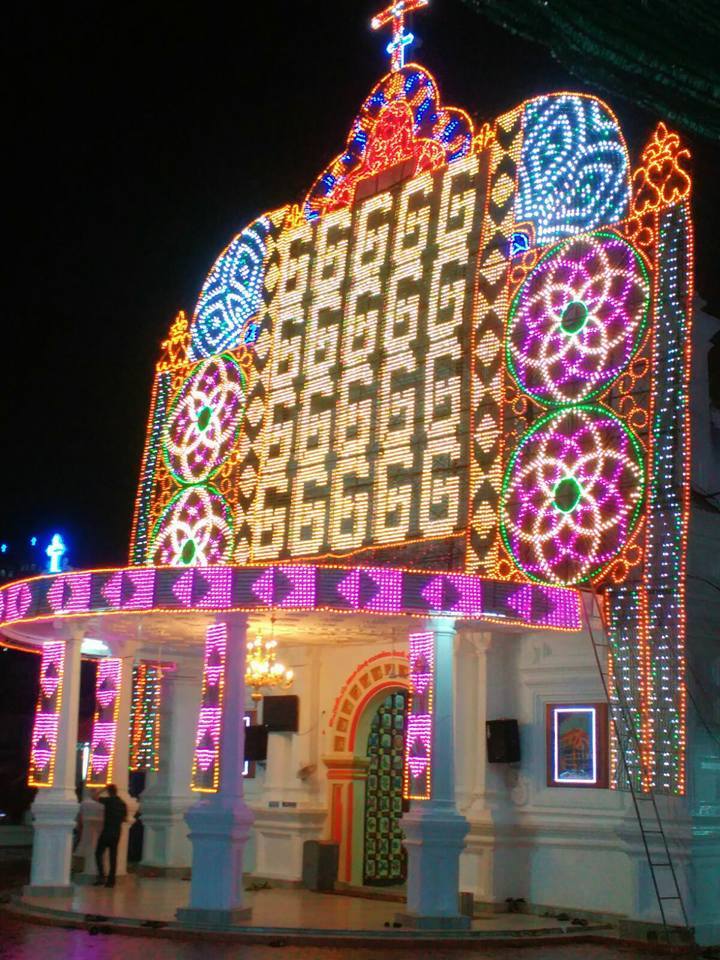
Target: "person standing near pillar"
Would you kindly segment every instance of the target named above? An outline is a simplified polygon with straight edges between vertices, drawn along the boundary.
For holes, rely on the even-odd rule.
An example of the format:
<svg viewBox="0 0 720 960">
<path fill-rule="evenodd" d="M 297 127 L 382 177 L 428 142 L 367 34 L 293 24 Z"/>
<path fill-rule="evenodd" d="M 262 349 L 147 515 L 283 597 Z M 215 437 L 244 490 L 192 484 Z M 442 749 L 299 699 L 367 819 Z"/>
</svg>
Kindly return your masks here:
<svg viewBox="0 0 720 960">
<path fill-rule="evenodd" d="M 122 827 L 127 818 L 127 806 L 118 795 L 118 790 L 116 784 L 108 784 L 106 788 L 96 793 L 93 798 L 104 807 L 104 817 L 102 829 L 96 845 L 95 854 L 98 876 L 94 883 L 96 886 L 103 885 L 114 888 L 116 875 L 118 845 L 120 840 Z M 109 854 L 109 872 L 106 881 L 104 869 L 104 856 L 106 849 Z"/>
</svg>

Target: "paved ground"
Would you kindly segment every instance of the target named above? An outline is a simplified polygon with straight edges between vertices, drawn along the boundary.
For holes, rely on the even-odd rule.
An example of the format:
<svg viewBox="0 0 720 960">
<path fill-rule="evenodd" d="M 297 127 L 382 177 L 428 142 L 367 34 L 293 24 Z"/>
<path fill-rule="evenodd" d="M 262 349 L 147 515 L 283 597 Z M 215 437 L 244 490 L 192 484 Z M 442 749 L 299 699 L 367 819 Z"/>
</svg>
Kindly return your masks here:
<svg viewBox="0 0 720 960">
<path fill-rule="evenodd" d="M 211 947 L 201 941 L 183 941 L 109 934 L 92 934 L 87 931 L 31 924 L 0 909 L 0 960 L 47 960 L 52 957 L 67 960 L 206 960 L 210 955 L 215 960 L 426 960 L 558 960 L 661 960 L 657 953 L 586 944 L 515 947 L 507 946 L 489 948 L 479 945 L 468 948 L 426 949 L 387 948 L 307 947 L 283 946 L 281 939 L 274 946 L 266 946 L 213 943 Z M 27 862 L 21 859 L 0 854 L 0 891 L 20 886 L 27 878 Z"/>
<path fill-rule="evenodd" d="M 394 922 L 397 912 L 404 909 L 404 904 L 372 899 L 317 893 L 302 889 L 272 888 L 245 893 L 245 904 L 252 909 L 252 918 L 242 924 L 251 928 L 338 931 L 383 931 L 385 924 Z M 145 921 L 171 922 L 175 920 L 177 908 L 187 906 L 190 889 L 189 881 L 142 878 L 128 876 L 119 879 L 116 887 L 111 890 L 86 884 L 76 885 L 72 897 L 23 897 L 24 903 L 42 910 L 59 911 L 81 916 L 91 914 Z M 474 920 L 473 931 L 489 934 L 516 930 L 521 935 L 530 932 L 564 932 L 568 925 L 554 919 L 520 914 L 489 913 Z"/>
<path fill-rule="evenodd" d="M 49 958 L 66 958 L 70 960 L 205 960 L 211 955 L 214 960 L 412 960 L 535 960 L 660 960 L 655 954 L 589 945 L 569 945 L 515 948 L 511 947 L 423 950 L 360 948 L 306 947 L 261 946 L 213 943 L 211 949 L 203 942 L 184 942 L 104 934 L 92 936 L 88 932 L 28 924 L 0 912 L 0 960 L 45 960 Z"/>
</svg>

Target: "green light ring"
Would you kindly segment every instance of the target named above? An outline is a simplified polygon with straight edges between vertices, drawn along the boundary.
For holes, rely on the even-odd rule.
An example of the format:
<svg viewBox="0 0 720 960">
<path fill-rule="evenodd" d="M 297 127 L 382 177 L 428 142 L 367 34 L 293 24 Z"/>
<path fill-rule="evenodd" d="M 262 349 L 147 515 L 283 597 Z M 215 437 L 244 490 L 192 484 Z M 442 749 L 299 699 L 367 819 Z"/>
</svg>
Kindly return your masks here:
<svg viewBox="0 0 720 960">
<path fill-rule="evenodd" d="M 518 377 L 511 349 L 510 336 L 511 327 L 519 306 L 521 296 L 531 273 L 523 281 L 514 297 L 509 310 L 505 336 L 505 349 L 506 365 L 520 391 L 529 396 L 544 407 L 556 410 L 566 409 L 581 402 L 585 403 L 596 398 L 610 388 L 627 369 L 637 353 L 647 329 L 652 297 L 652 286 L 649 271 L 640 253 L 623 237 L 611 231 L 601 230 L 584 235 L 580 234 L 559 242 L 549 249 L 538 261 L 534 269 L 556 254 L 559 250 L 581 239 L 588 239 L 592 237 L 599 237 L 617 240 L 628 247 L 638 265 L 648 288 L 648 293 L 632 349 L 625 364 L 619 368 L 615 377 L 610 381 L 601 385 L 579 400 L 560 401 L 536 394 L 526 389 Z"/>
<path fill-rule="evenodd" d="M 228 557 L 232 556 L 235 545 L 235 534 L 232 510 L 225 498 L 213 484 L 202 482 L 194 484 L 186 484 L 177 491 L 165 506 L 154 526 L 149 541 L 147 552 L 147 560 L 150 561 L 155 549 L 156 540 L 161 526 L 179 498 L 195 489 L 202 489 L 213 495 L 217 496 L 221 502 L 230 535 L 229 540 Z"/>
<path fill-rule="evenodd" d="M 161 438 L 163 459 L 171 476 L 180 484 L 186 487 L 203 484 L 213 479 L 227 460 L 233 447 L 236 443 L 244 420 L 247 395 L 247 379 L 245 373 L 233 356 L 228 353 L 224 353 L 201 359 L 196 363 L 178 388 L 171 403 L 162 429 Z M 176 409 L 182 399 L 183 390 L 196 374 L 200 367 L 216 360 L 222 360 L 233 366 L 237 370 L 244 399 L 241 412 L 226 456 L 202 477 L 189 481 L 177 473 L 172 467 L 167 448 L 167 429 L 173 418 Z"/>
<path fill-rule="evenodd" d="M 603 406 L 583 403 L 550 410 L 525 433 L 518 443 L 508 463 L 503 479 L 500 498 L 499 524 L 503 543 L 519 569 L 531 580 L 538 583 L 555 585 L 559 582 L 546 580 L 526 570 L 515 556 L 506 528 L 505 519 L 505 502 L 515 464 L 523 448 L 542 427 L 555 418 L 574 409 L 593 414 L 600 414 L 614 420 L 627 436 L 634 451 L 637 463 L 641 473 L 639 496 L 628 523 L 628 533 L 626 542 L 620 546 L 614 555 L 572 583 L 581 583 L 589 581 L 600 573 L 628 545 L 634 533 L 647 494 L 647 472 L 642 445 L 630 428 L 613 412 Z"/>
</svg>

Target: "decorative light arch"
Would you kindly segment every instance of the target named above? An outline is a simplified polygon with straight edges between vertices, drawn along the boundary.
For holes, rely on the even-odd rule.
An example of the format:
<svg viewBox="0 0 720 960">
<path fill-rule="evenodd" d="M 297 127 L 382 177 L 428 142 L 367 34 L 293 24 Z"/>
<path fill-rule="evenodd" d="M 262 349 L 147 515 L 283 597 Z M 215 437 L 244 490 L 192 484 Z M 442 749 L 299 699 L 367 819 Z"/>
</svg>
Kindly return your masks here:
<svg viewBox="0 0 720 960">
<path fill-rule="evenodd" d="M 406 653 L 383 651 L 363 662 L 348 677 L 335 702 L 329 723 L 332 732 L 332 753 L 341 753 L 354 752 L 359 722 L 370 701 L 383 691 L 392 687 L 410 689 L 409 670 L 409 661 Z"/>
<path fill-rule="evenodd" d="M 363 738 L 357 736 L 364 718 L 369 718 L 381 699 L 392 689 L 410 689 L 409 660 L 406 653 L 385 650 L 364 661 L 349 675 L 335 701 L 329 723 L 331 733 L 330 753 L 323 758 L 328 771 L 329 836 L 339 844 L 339 879 L 344 882 L 361 883 L 362 858 L 359 854 L 363 842 L 357 826 L 364 821 L 364 799 L 368 762 L 365 756 L 360 756 L 357 749 Z"/>
</svg>

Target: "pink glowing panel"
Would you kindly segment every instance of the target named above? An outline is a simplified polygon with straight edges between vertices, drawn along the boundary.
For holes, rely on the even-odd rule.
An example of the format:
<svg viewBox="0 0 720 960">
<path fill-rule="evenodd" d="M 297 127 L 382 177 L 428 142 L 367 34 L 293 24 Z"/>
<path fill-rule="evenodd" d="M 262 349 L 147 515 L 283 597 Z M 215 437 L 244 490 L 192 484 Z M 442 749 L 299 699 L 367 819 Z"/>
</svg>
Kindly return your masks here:
<svg viewBox="0 0 720 960">
<path fill-rule="evenodd" d="M 530 584 L 520 586 L 518 590 L 507 597 L 506 602 L 507 606 L 517 614 L 524 621 L 531 622 L 532 618 L 532 610 L 533 592 L 535 588 Z"/>
<path fill-rule="evenodd" d="M 417 799 L 428 799 L 430 788 L 430 766 L 432 745 L 432 718 L 426 715 L 408 716 L 407 735 L 407 764 L 410 774 L 410 781 L 411 795 Z"/>
<path fill-rule="evenodd" d="M 91 757 L 88 776 L 88 786 L 102 786 L 110 782 L 110 775 L 114 750 L 116 733 L 116 725 L 112 722 L 96 722 L 93 726 L 91 749 Z"/>
<path fill-rule="evenodd" d="M 54 762 L 56 752 L 59 714 L 36 714 L 31 751 L 31 771 L 29 781 L 30 786 L 52 786 Z"/>
<path fill-rule="evenodd" d="M 363 589 L 361 591 L 361 599 L 363 593 L 370 593 L 369 598 L 363 604 L 364 609 L 380 612 L 391 613 L 399 613 L 402 608 L 402 571 L 390 569 L 369 568 L 362 570 Z"/>
<path fill-rule="evenodd" d="M 421 595 L 428 605 L 431 610 L 438 611 L 442 611 L 443 607 L 443 596 L 444 578 L 441 576 L 436 576 L 425 585 L 421 591 Z"/>
<path fill-rule="evenodd" d="M 90 606 L 91 592 L 91 573 L 70 574 L 57 577 L 50 586 L 47 592 L 47 601 L 52 610 L 56 613 L 70 613 L 87 612 Z"/>
<path fill-rule="evenodd" d="M 65 645 L 63 641 L 44 643 L 41 660 L 39 693 L 31 742 L 31 752 L 28 785 L 39 787 L 49 787 L 53 786 L 59 717 L 62 701 L 62 692 L 65 655 Z"/>
<path fill-rule="evenodd" d="M 217 760 L 221 721 L 221 710 L 216 707 L 201 707 L 199 715 L 198 736 L 195 753 L 196 762 L 200 774 L 206 774 L 212 765 Z"/>
<path fill-rule="evenodd" d="M 117 658 L 107 658 L 99 661 L 97 668 L 95 694 L 95 709 L 87 781 L 88 786 L 101 787 L 112 781 L 121 680 L 121 660 Z"/>
<path fill-rule="evenodd" d="M 291 590 L 279 602 L 279 606 L 287 608 L 314 608 L 316 595 L 316 568 L 312 566 L 284 566 L 279 568 L 280 573 L 291 583 Z"/>
<path fill-rule="evenodd" d="M 25 615 L 30 607 L 32 600 L 32 593 L 30 587 L 26 582 L 12 585 L 7 591 L 6 596 L 6 609 L 5 618 L 7 622 L 22 619 Z"/>
<path fill-rule="evenodd" d="M 549 607 L 549 612 L 539 620 L 539 624 L 566 629 L 580 629 L 581 623 L 580 597 L 575 591 L 567 590 L 561 588 L 545 586 L 539 586 L 534 589 L 539 590 Z"/>
<path fill-rule="evenodd" d="M 122 605 L 123 609 L 149 609 L 153 607 L 155 578 L 155 569 L 145 569 L 143 570 L 125 570 L 125 586 L 130 585 L 132 590 L 131 594 L 123 600 Z"/>
<path fill-rule="evenodd" d="M 122 587 L 123 571 L 118 571 L 109 577 L 101 589 L 101 594 L 110 606 L 114 608 L 119 608 L 122 601 Z"/>
<path fill-rule="evenodd" d="M 195 591 L 194 607 L 206 609 L 226 609 L 231 606 L 232 586 L 232 569 L 225 567 L 208 567 L 206 568 L 196 568 Z"/>
<path fill-rule="evenodd" d="M 274 568 L 270 567 L 263 571 L 253 583 L 251 587 L 253 593 L 262 603 L 268 606 L 272 606 L 274 599 Z"/>
<path fill-rule="evenodd" d="M 179 576 L 172 585 L 172 592 L 181 605 L 186 608 L 192 606 L 193 592 L 194 569 L 188 569 Z"/>
<path fill-rule="evenodd" d="M 434 684 L 434 635 L 431 631 L 411 634 L 409 638 L 409 676 L 411 684 L 411 700 L 406 732 L 404 794 L 406 798 L 423 800 L 431 798 L 432 723 Z"/>
<path fill-rule="evenodd" d="M 357 609 L 360 604 L 360 568 L 354 568 L 348 572 L 346 576 L 337 584 L 336 589 L 337 593 L 350 604 L 352 608 Z"/>
<path fill-rule="evenodd" d="M 483 611 L 482 596 L 482 581 L 476 577 L 457 574 L 447 576 L 448 582 L 454 587 L 458 594 L 458 599 L 448 608 L 449 612 L 475 616 L 481 615 Z"/>
<path fill-rule="evenodd" d="M 225 668 L 227 648 L 227 628 L 225 624 L 214 624 L 207 628 L 204 658 L 201 704 L 198 721 L 191 779 L 191 790 L 198 792 L 217 792 L 220 780 L 220 743 L 224 689 Z"/>
<path fill-rule="evenodd" d="M 434 633 L 425 631 L 427 632 L 415 633 L 411 634 L 409 640 L 409 652 L 410 670 L 411 680 L 414 675 L 421 674 L 433 673 L 434 669 Z"/>
</svg>

